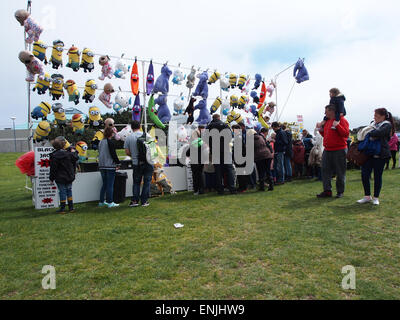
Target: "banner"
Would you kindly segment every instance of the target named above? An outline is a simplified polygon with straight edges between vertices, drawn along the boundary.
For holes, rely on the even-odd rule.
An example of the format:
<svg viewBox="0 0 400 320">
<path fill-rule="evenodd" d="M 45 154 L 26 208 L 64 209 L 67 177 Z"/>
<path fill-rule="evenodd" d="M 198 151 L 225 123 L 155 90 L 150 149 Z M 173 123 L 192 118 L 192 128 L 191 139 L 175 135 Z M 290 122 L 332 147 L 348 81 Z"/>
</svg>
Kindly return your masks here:
<svg viewBox="0 0 400 320">
<path fill-rule="evenodd" d="M 50 173 L 50 154 L 55 150 L 51 147 L 36 147 L 35 150 L 35 167 L 34 192 L 34 201 L 35 209 L 42 209 L 57 208 L 59 203 L 57 188 L 56 183 L 52 184 L 49 179 Z"/>
</svg>

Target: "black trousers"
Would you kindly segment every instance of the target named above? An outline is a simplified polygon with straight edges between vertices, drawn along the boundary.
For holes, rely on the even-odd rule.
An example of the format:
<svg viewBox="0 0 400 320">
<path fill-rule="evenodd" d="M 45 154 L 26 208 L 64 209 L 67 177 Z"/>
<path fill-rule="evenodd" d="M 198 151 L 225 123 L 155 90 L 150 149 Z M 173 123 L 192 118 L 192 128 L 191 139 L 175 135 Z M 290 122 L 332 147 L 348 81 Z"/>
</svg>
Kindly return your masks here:
<svg viewBox="0 0 400 320">
<path fill-rule="evenodd" d="M 273 185 L 271 174 L 271 167 L 272 159 L 267 159 L 265 160 L 255 161 L 259 177 L 259 182 L 261 187 L 263 188 L 266 180 L 270 186 Z"/>
<path fill-rule="evenodd" d="M 242 191 L 247 190 L 250 179 L 250 176 L 248 175 L 239 175 L 237 176 L 238 184 L 239 191 Z"/>
<path fill-rule="evenodd" d="M 191 164 L 191 167 L 193 179 L 194 192 L 204 192 L 203 170 L 204 166 L 205 165 L 198 164 Z"/>
</svg>

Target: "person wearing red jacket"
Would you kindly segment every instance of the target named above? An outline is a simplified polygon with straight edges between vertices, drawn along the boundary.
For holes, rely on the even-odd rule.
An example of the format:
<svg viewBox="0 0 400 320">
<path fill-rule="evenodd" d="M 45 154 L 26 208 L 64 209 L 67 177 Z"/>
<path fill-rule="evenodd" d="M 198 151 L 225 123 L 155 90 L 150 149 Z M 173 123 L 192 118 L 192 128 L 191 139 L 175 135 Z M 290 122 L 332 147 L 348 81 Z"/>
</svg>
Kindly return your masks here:
<svg viewBox="0 0 400 320">
<path fill-rule="evenodd" d="M 333 174 L 336 174 L 336 184 L 337 194 L 336 198 L 342 198 L 345 190 L 346 172 L 347 162 L 346 158 L 348 146 L 347 145 L 347 140 L 350 134 L 348 121 L 342 116 L 339 123 L 337 125 L 335 131 L 332 127 L 335 120 L 335 115 L 336 109 L 334 105 L 328 105 L 325 109 L 325 113 L 327 120 L 323 128 L 318 129 L 324 138 L 324 145 L 325 149 L 323 153 L 322 164 L 322 176 L 324 191 L 316 197 L 320 198 L 328 198 L 332 197 L 332 187 L 331 182 Z"/>
</svg>

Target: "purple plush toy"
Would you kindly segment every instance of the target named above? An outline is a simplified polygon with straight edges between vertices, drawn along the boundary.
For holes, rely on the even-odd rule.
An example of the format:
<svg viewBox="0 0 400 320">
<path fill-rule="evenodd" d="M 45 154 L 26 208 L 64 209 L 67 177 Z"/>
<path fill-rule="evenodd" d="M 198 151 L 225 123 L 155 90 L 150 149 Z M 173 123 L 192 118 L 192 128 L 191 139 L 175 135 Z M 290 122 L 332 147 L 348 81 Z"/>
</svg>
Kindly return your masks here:
<svg viewBox="0 0 400 320">
<path fill-rule="evenodd" d="M 297 83 L 301 83 L 305 81 L 309 80 L 309 75 L 307 70 L 304 64 L 304 60 L 300 59 L 299 59 L 295 66 L 293 76 L 296 78 L 297 82 Z"/>
<path fill-rule="evenodd" d="M 135 99 L 135 101 L 132 112 L 132 120 L 135 121 L 139 121 L 140 123 L 141 117 L 141 112 L 140 97 L 138 94 Z"/>
<path fill-rule="evenodd" d="M 208 97 L 208 83 L 207 85 L 208 79 L 208 74 L 206 71 L 201 74 L 201 75 L 198 76 L 200 81 L 199 82 L 194 93 L 193 94 L 194 97 L 199 96 L 200 96 L 204 99 L 207 99 Z"/>
<path fill-rule="evenodd" d="M 150 95 L 154 87 L 154 69 L 152 61 L 151 60 L 147 76 L 146 87 L 146 89 L 147 95 Z"/>
<path fill-rule="evenodd" d="M 154 102 L 159 106 L 158 108 L 157 115 L 159 119 L 163 124 L 168 124 L 171 119 L 171 114 L 169 108 L 167 104 L 167 96 L 165 93 L 164 95 L 160 95 Z"/>
<path fill-rule="evenodd" d="M 153 89 L 153 92 L 154 94 L 158 93 L 162 93 L 164 95 L 168 93 L 169 91 L 169 79 L 172 74 L 172 72 L 168 67 L 167 65 L 164 65 L 161 70 L 161 74 L 157 79 Z"/>
<path fill-rule="evenodd" d="M 251 90 L 256 90 L 260 87 L 262 80 L 262 76 L 260 74 L 256 74 L 255 76 L 256 82 L 255 80 L 254 88 Z"/>
<path fill-rule="evenodd" d="M 207 107 L 207 101 L 206 99 L 202 99 L 195 107 L 195 110 L 200 110 L 200 114 L 199 116 L 196 120 L 196 122 L 202 125 L 206 125 L 211 122 L 211 116 L 209 111 Z"/>
</svg>

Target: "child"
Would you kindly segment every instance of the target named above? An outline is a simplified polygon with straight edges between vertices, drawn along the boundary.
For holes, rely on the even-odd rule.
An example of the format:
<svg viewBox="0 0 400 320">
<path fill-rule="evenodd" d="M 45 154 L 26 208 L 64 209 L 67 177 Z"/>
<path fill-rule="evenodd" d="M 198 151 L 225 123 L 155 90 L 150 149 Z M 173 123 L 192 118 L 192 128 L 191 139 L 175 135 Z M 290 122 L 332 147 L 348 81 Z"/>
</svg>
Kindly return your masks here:
<svg viewBox="0 0 400 320">
<path fill-rule="evenodd" d="M 339 89 L 333 87 L 330 91 L 330 105 L 334 105 L 336 109 L 335 118 L 335 120 L 331 128 L 332 129 L 336 130 L 336 126 L 340 123 L 340 120 L 342 116 L 346 116 L 347 113 L 345 108 L 344 103 L 346 100 L 345 96 L 341 93 Z M 317 125 L 317 128 L 322 128 L 325 124 L 327 120 L 326 116 L 323 121 Z"/>
<path fill-rule="evenodd" d="M 50 154 L 50 180 L 52 183 L 56 182 L 59 191 L 60 199 L 60 208 L 56 213 L 65 214 L 66 212 L 65 210 L 67 199 L 68 201 L 69 212 L 74 212 L 72 193 L 72 184 L 75 179 L 76 164 L 79 159 L 78 154 L 75 149 L 71 148 L 68 150 L 64 150 L 65 144 L 65 138 L 59 137 L 54 140 L 53 145 L 55 151 Z"/>
</svg>

